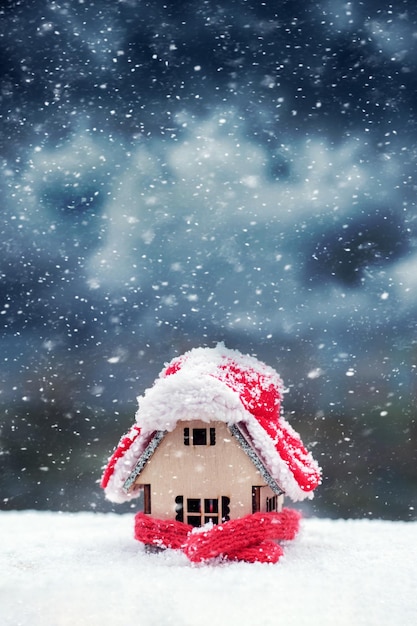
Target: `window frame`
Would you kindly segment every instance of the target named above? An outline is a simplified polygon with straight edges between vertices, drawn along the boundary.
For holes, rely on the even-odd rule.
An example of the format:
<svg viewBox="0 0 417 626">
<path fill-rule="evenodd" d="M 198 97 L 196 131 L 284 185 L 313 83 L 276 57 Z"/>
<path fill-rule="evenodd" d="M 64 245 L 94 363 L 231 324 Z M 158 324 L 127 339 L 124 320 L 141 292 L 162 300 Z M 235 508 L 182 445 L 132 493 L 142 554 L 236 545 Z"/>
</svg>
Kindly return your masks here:
<svg viewBox="0 0 417 626">
<path fill-rule="evenodd" d="M 216 525 L 230 520 L 230 498 L 227 496 L 221 496 L 217 498 L 191 498 L 180 495 L 176 495 L 175 500 L 176 521 L 184 522 L 196 528 L 200 527 L 210 522 Z"/>
</svg>

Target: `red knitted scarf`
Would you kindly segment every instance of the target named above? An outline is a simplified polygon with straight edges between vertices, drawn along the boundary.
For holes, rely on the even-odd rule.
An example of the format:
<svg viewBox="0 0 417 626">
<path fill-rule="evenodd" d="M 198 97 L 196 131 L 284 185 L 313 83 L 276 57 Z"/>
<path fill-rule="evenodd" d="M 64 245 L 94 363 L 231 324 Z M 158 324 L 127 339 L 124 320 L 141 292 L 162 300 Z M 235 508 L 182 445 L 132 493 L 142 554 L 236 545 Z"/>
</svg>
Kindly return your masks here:
<svg viewBox="0 0 417 626">
<path fill-rule="evenodd" d="M 298 532 L 300 515 L 296 510 L 284 508 L 281 513 L 255 513 L 236 520 L 231 520 L 211 527 L 195 528 L 187 524 L 172 520 L 164 520 L 156 519 L 139 512 L 135 517 L 135 538 L 145 544 L 161 548 L 181 549 L 192 562 L 200 562 L 219 557 L 229 560 L 252 562 L 259 562 L 276 563 L 283 553 L 283 549 L 275 540 L 292 540 Z"/>
</svg>

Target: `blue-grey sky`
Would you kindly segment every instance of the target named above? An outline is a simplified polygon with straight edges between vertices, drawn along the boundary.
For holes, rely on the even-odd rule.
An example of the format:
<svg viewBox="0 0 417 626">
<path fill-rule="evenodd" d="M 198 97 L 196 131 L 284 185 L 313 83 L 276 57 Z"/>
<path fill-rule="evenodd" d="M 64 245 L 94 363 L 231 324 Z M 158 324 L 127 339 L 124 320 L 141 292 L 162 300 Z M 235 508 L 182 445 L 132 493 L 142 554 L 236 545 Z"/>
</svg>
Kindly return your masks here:
<svg viewBox="0 0 417 626">
<path fill-rule="evenodd" d="M 256 0 L 145 2 L 137 0 L 59 1 L 8 2 L 1 12 L 0 183 L 3 215 L 0 238 L 2 348 L 0 378 L 3 403 L 48 401 L 70 388 L 79 406 L 110 407 L 133 402 L 171 356 L 191 347 L 225 341 L 228 346 L 257 354 L 281 372 L 290 389 L 289 407 L 307 405 L 318 414 L 330 414 L 334 405 L 389 414 L 393 396 L 410 396 L 414 389 L 417 262 L 415 225 L 416 163 L 417 14 L 412 2 L 260 2 Z"/>
</svg>

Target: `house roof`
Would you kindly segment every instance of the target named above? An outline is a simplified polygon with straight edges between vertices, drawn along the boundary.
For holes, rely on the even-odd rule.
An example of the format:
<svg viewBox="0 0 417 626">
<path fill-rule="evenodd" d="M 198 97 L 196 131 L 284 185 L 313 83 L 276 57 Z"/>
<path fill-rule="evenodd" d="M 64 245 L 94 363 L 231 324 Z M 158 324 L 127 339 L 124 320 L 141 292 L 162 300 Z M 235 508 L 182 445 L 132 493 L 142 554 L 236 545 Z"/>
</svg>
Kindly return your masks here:
<svg viewBox="0 0 417 626">
<path fill-rule="evenodd" d="M 136 416 L 136 422 L 120 442 L 105 468 L 101 483 L 107 498 L 115 502 L 127 501 L 139 494 L 126 491 L 125 484 L 147 449 L 152 450 L 155 438 L 174 430 L 178 421 L 197 419 L 207 422 L 222 421 L 230 426 L 237 425 L 245 434 L 245 438 L 272 477 L 287 495 L 294 501 L 311 498 L 321 479 L 321 469 L 304 446 L 299 435 L 288 423 L 281 414 L 283 383 L 276 371 L 255 358 L 227 348 L 221 343 L 214 348 L 196 348 L 172 360 L 162 371 L 152 387 L 146 390 L 144 395 L 138 398 L 139 407 Z"/>
</svg>

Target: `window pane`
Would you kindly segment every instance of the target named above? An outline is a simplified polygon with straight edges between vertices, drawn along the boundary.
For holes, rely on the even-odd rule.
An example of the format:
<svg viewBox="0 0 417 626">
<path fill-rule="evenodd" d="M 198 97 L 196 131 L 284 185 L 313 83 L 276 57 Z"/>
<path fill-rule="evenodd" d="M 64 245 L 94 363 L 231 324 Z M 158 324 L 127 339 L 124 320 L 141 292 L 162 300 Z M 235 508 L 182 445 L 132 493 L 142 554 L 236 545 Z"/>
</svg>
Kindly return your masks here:
<svg viewBox="0 0 417 626">
<path fill-rule="evenodd" d="M 193 431 L 193 444 L 196 445 L 207 445 L 207 429 L 203 428 L 194 428 Z"/>
<path fill-rule="evenodd" d="M 216 442 L 216 434 L 215 429 L 216 428 L 212 427 L 210 429 L 210 446 L 214 446 Z"/>
<path fill-rule="evenodd" d="M 206 514 L 209 513 L 218 513 L 218 499 L 205 499 L 204 502 L 204 511 Z"/>
<path fill-rule="evenodd" d="M 201 503 L 200 499 L 187 499 L 187 511 L 190 513 L 201 513 Z"/>
<path fill-rule="evenodd" d="M 188 428 L 184 428 L 184 445 L 189 445 L 190 433 L 189 434 L 190 429 Z"/>
</svg>

